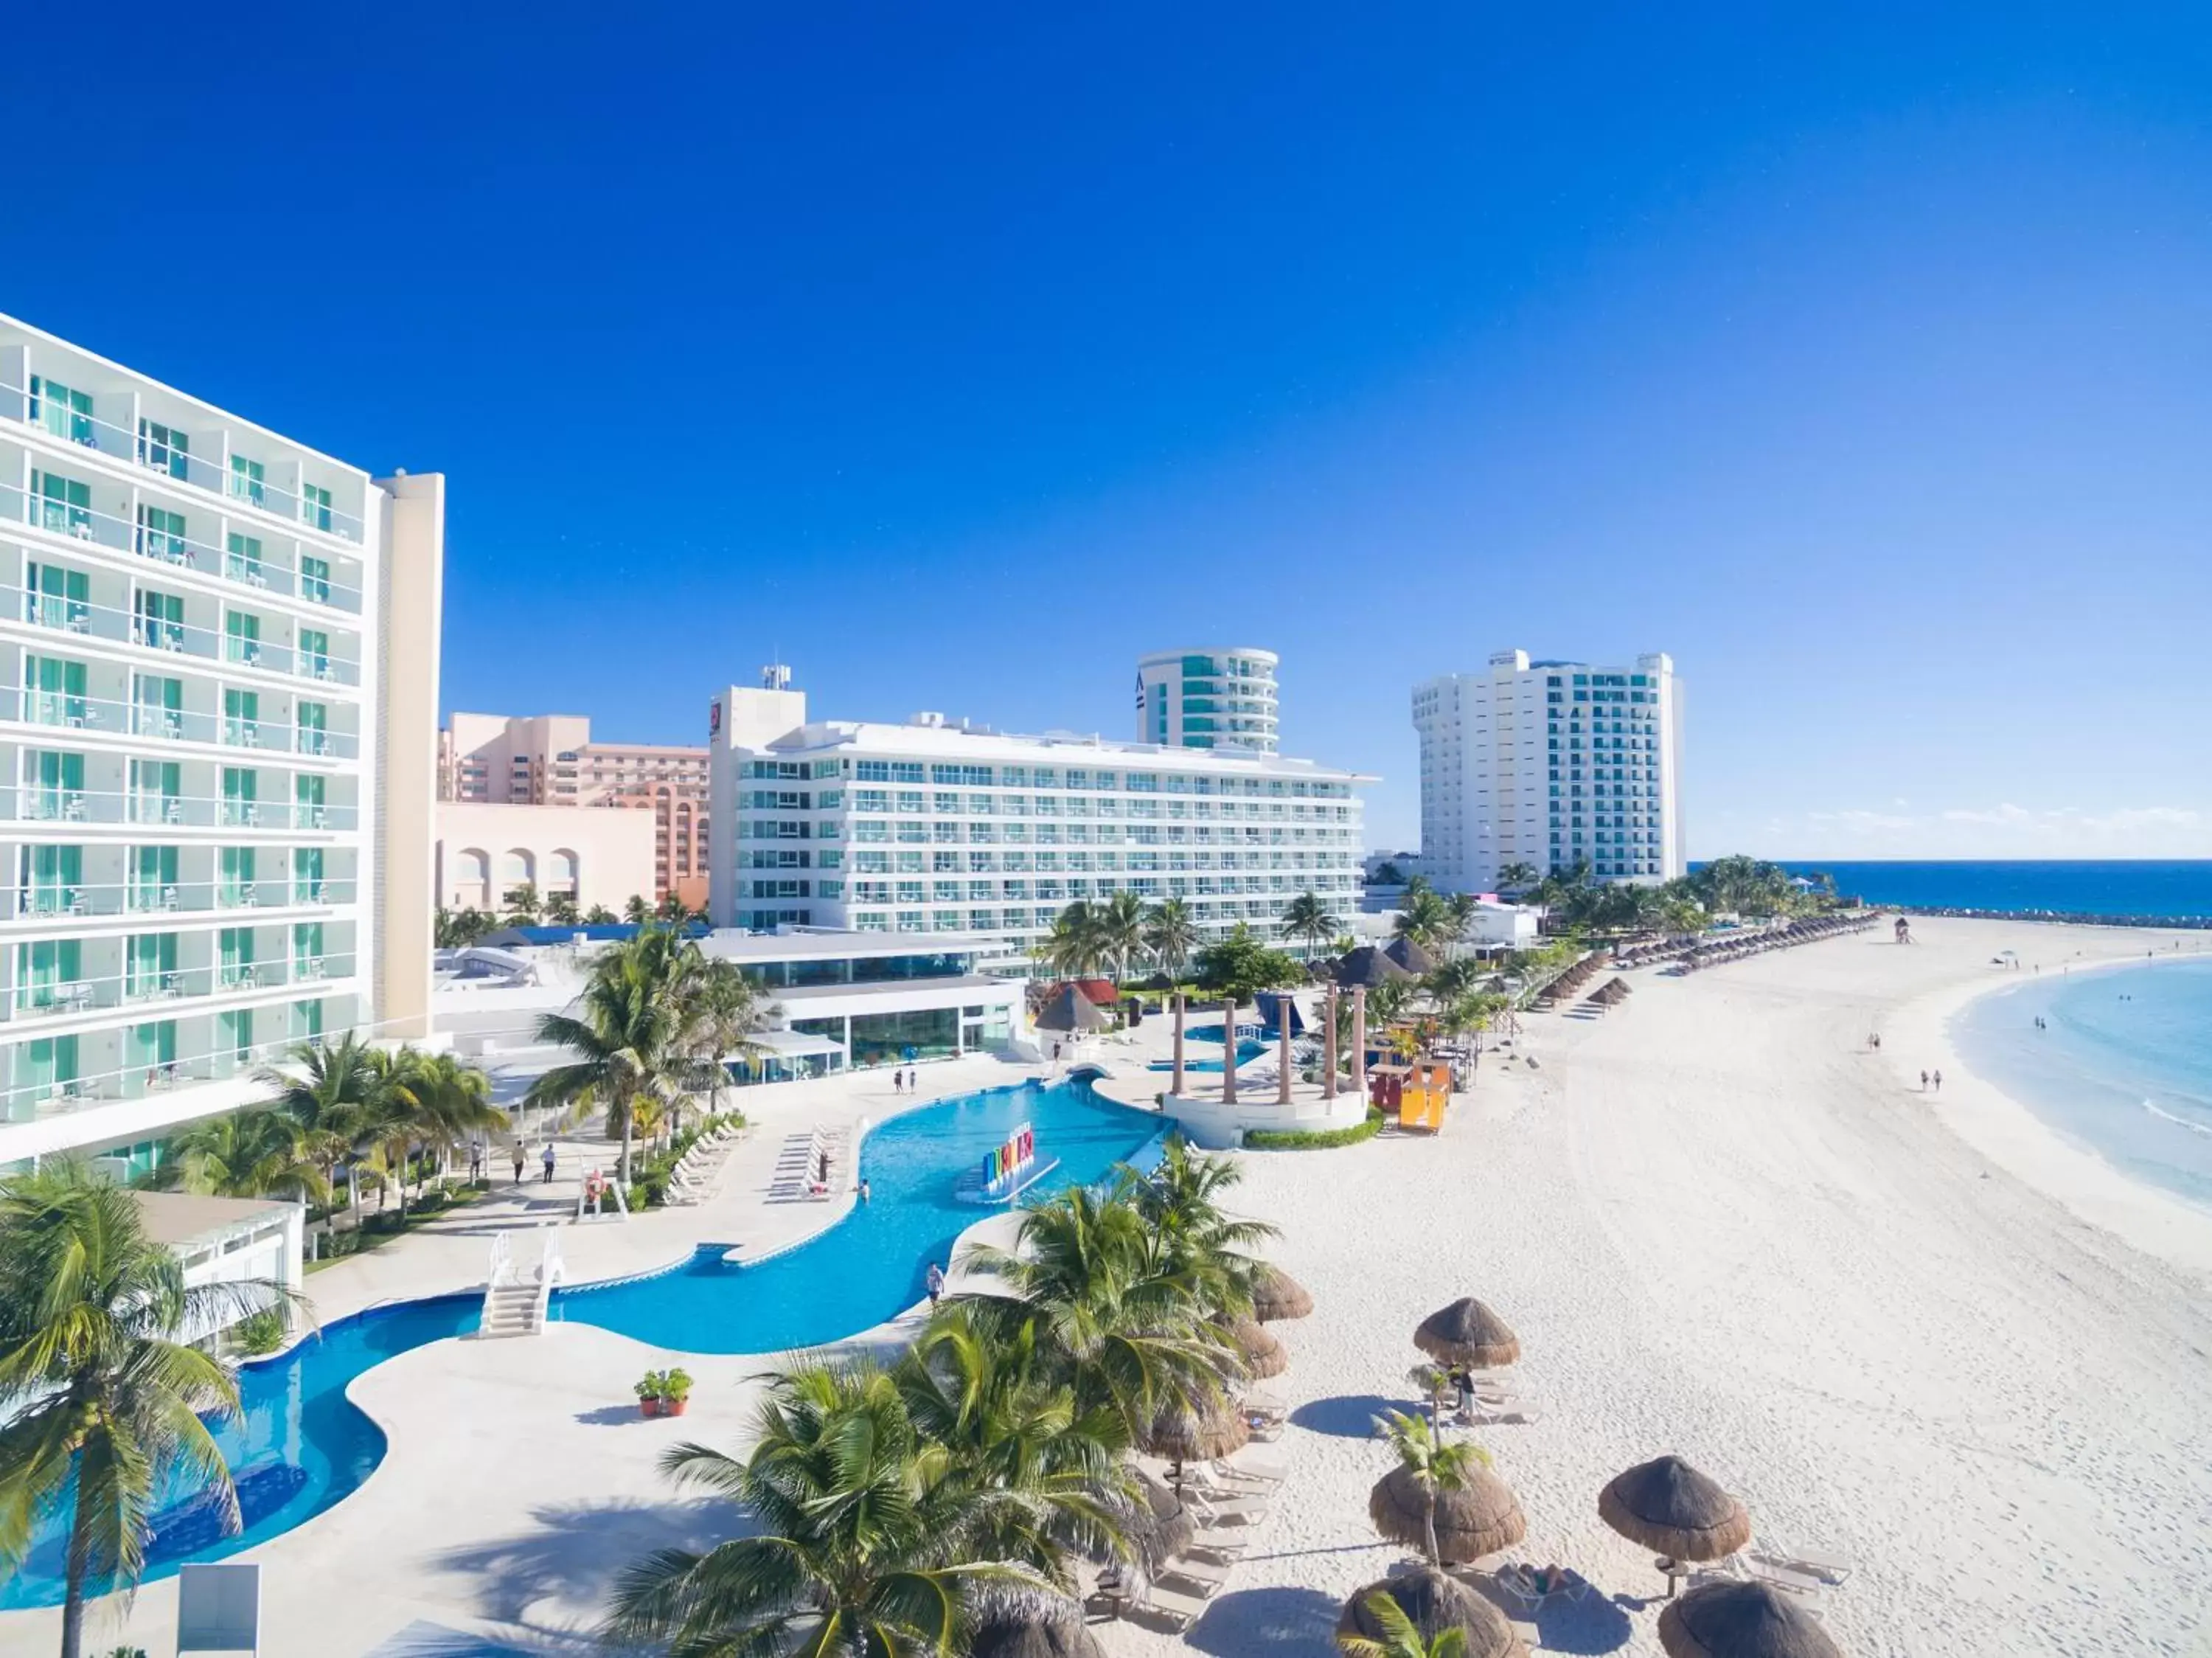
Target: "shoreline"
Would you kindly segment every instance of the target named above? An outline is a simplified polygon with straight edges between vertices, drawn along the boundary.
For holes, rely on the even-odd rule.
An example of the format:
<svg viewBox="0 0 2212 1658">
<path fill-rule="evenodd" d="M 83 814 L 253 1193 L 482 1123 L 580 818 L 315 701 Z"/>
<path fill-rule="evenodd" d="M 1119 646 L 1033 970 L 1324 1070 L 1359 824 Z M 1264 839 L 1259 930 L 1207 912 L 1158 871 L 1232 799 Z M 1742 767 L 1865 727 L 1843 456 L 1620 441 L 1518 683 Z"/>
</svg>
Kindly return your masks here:
<svg viewBox="0 0 2212 1658">
<path fill-rule="evenodd" d="M 1946 1088 L 1924 1099 L 1937 1120 L 1969 1147 L 2063 1207 L 2069 1213 L 2174 1268 L 2212 1282 L 2212 1210 L 2111 1163 L 2096 1148 L 2055 1126 L 2032 1106 L 1969 1066 L 1954 1035 L 1956 1023 L 1976 1003 L 2036 981 L 2014 972 L 1985 984 L 1966 980 L 1907 1001 L 1894 1009 L 1883 1035 L 1885 1058 L 1892 1051 L 1892 1029 L 1904 1035 L 1899 1050 L 1931 1056 L 1930 1068 L 1945 1073 Z M 2122 954 L 2116 941 L 2096 940 L 2106 950 L 2086 960 L 2068 960 L 2066 970 L 2100 974 L 2205 958 L 2202 950 L 2137 955 L 2131 938 Z M 1899 1086 L 1917 1095 L 1917 1057 L 1895 1069 Z M 2021 922 L 2020 926 L 2072 927 L 2074 923 Z"/>
</svg>

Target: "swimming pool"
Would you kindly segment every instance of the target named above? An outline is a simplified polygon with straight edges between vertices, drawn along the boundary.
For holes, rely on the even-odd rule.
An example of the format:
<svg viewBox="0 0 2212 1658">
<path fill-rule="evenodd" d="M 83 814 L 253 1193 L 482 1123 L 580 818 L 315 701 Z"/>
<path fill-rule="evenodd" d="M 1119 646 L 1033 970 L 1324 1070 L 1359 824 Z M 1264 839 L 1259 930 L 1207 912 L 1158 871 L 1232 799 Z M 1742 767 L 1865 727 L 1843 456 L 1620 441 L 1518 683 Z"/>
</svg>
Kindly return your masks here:
<svg viewBox="0 0 2212 1658">
<path fill-rule="evenodd" d="M 1035 1125 L 1040 1148 L 1061 1161 L 1031 1192 L 1042 1195 L 1101 1179 L 1117 1161 L 1156 1160 L 1160 1119 L 1096 1097 L 1085 1080 L 990 1090 L 919 1108 L 872 1131 L 862 1146 L 860 1169 L 873 1199 L 808 1242 L 751 1266 L 725 1266 L 726 1243 L 702 1244 L 689 1259 L 659 1273 L 556 1291 L 551 1317 L 599 1326 L 659 1347 L 702 1353 L 775 1352 L 839 1339 L 884 1322 L 920 1299 L 928 1264 L 944 1261 L 957 1234 L 982 1213 L 952 1198 L 954 1180 L 1024 1120 Z M 219 1559 L 274 1538 L 338 1503 L 363 1483 L 384 1456 L 386 1436 L 344 1394 L 352 1379 L 386 1360 L 433 1341 L 471 1333 L 479 1319 L 481 1295 L 474 1292 L 381 1307 L 333 1323 L 287 1354 L 240 1368 L 241 1418 L 216 1430 L 238 1489 L 243 1529 L 226 1537 L 192 1488 L 178 1485 L 156 1515 L 143 1582 L 172 1575 L 184 1561 Z M 65 1516 L 46 1515 L 21 1570 L 0 1588 L 0 1609 L 56 1605 L 62 1600 Z"/>
<path fill-rule="evenodd" d="M 1270 1045 L 1256 1041 L 1240 1040 L 1237 1051 L 1237 1063 L 1240 1070 L 1252 1060 L 1269 1051 Z M 1218 1074 L 1223 1069 L 1224 1062 L 1220 1059 L 1192 1058 L 1187 1056 L 1184 1064 L 1185 1072 L 1210 1072 Z M 1150 1062 L 1149 1070 L 1158 1072 L 1172 1072 L 1174 1066 L 1172 1059 Z"/>
</svg>

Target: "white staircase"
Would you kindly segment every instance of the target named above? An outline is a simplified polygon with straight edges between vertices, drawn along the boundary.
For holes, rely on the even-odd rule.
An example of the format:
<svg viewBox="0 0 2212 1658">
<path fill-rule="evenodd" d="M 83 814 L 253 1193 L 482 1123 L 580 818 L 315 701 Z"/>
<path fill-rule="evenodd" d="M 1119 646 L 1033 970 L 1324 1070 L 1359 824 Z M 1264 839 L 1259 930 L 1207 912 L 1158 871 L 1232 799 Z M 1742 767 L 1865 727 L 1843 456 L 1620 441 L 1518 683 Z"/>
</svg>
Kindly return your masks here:
<svg viewBox="0 0 2212 1658">
<path fill-rule="evenodd" d="M 544 1326 L 551 1289 L 564 1274 L 557 1228 L 544 1228 L 541 1259 L 534 1270 L 525 1274 L 513 1261 L 509 1233 L 497 1234 L 491 1247 L 491 1264 L 477 1331 L 479 1339 L 538 1335 Z"/>
</svg>

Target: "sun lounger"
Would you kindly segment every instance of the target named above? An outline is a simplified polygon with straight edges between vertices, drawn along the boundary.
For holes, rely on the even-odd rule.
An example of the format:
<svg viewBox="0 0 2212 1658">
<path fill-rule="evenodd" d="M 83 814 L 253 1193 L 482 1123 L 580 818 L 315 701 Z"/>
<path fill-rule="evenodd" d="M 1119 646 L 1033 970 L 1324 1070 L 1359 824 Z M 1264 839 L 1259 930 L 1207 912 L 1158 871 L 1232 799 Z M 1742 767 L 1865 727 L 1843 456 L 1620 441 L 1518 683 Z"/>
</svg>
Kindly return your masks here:
<svg viewBox="0 0 2212 1658">
<path fill-rule="evenodd" d="M 1163 1563 L 1157 1574 L 1160 1578 L 1174 1580 L 1177 1584 L 1187 1584 L 1201 1598 L 1209 1598 L 1226 1583 L 1231 1569 L 1226 1564 L 1193 1560 L 1184 1557 L 1177 1557 Z"/>
<path fill-rule="evenodd" d="M 1826 1586 L 1820 1579 L 1812 1575 L 1754 1557 L 1739 1557 L 1740 1568 L 1752 1579 L 1789 1592 L 1803 1600 L 1817 1606 L 1824 1600 Z"/>
<path fill-rule="evenodd" d="M 1261 1389 L 1251 1388 L 1244 1392 L 1240 1401 L 1240 1408 L 1247 1413 L 1269 1415 L 1279 1417 L 1287 1415 L 1289 1406 L 1278 1396 Z"/>
<path fill-rule="evenodd" d="M 1199 1529 L 1185 1548 L 1184 1556 L 1198 1555 L 1224 1563 L 1235 1563 L 1248 1551 L 1251 1541 L 1249 1527 L 1212 1530 Z"/>
<path fill-rule="evenodd" d="M 1279 1460 L 1248 1451 L 1238 1453 L 1228 1458 L 1217 1460 L 1211 1465 L 1216 1471 L 1231 1478 L 1255 1479 L 1270 1484 L 1279 1484 L 1288 1476 L 1288 1466 Z"/>
<path fill-rule="evenodd" d="M 1134 1607 L 1158 1617 L 1169 1623 L 1178 1634 L 1204 1615 L 1206 1610 L 1206 1600 L 1202 1597 L 1182 1593 L 1153 1583 L 1147 1585 L 1130 1604 Z"/>
<path fill-rule="evenodd" d="M 1270 1504 L 1262 1496 L 1214 1496 L 1195 1490 L 1188 1494 L 1193 1506 L 1204 1527 L 1214 1527 L 1224 1525 L 1255 1525 L 1266 1517 Z"/>
<path fill-rule="evenodd" d="M 1562 1569 L 1549 1587 L 1545 1586 L 1537 1570 L 1519 1563 L 1501 1567 L 1492 1575 L 1493 1580 L 1517 1603 L 1534 1610 L 1553 1597 L 1563 1596 L 1577 1603 L 1590 1591 L 1589 1582 L 1572 1569 Z"/>
<path fill-rule="evenodd" d="M 1853 1563 L 1845 1557 L 1817 1549 L 1791 1547 L 1767 1535 L 1758 1539 L 1757 1557 L 1781 1567 L 1809 1574 L 1831 1584 L 1839 1583 L 1853 1570 Z"/>
</svg>

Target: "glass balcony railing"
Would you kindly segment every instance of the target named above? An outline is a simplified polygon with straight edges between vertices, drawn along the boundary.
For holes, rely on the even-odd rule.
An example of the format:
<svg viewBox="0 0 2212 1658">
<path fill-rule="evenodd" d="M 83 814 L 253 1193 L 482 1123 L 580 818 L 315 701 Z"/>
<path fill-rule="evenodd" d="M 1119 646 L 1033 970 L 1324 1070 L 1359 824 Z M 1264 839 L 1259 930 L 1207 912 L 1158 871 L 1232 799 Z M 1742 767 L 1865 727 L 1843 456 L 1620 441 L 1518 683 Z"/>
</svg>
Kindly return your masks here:
<svg viewBox="0 0 2212 1658">
<path fill-rule="evenodd" d="M 318 728 L 139 704 L 64 692 L 0 687 L 0 722 L 54 728 L 156 738 L 165 742 L 198 742 L 271 753 L 338 759 L 353 759 L 358 754 L 358 738 L 352 734 Z"/>
<path fill-rule="evenodd" d="M 33 783 L 0 785 L 0 821 L 204 828 L 232 827 L 270 830 L 351 831 L 357 826 L 358 809 L 350 804 L 247 801 L 231 796 L 70 788 Z"/>
<path fill-rule="evenodd" d="M 354 903 L 357 887 L 351 878 L 279 875 L 246 883 L 210 875 L 167 881 L 133 880 L 105 882 L 27 883 L 0 891 L 0 924 L 24 923 L 27 928 L 54 922 L 123 917 L 180 917 L 249 908 L 258 910 L 330 910 Z"/>
<path fill-rule="evenodd" d="M 80 447 L 135 465 L 166 480 L 223 498 L 226 510 L 244 509 L 357 545 L 364 540 L 362 520 L 333 506 L 326 492 L 307 485 L 293 492 L 265 480 L 265 469 L 242 454 L 235 458 L 242 466 L 221 464 L 210 454 L 192 453 L 192 435 L 180 430 L 149 425 L 137 432 L 104 418 L 76 410 L 56 411 L 58 418 L 47 418 L 49 399 L 39 399 L 40 419 L 31 419 L 33 400 L 27 387 L 0 380 L 0 418 L 50 433 Z"/>
<path fill-rule="evenodd" d="M 88 506 L 33 493 L 11 485 L 0 485 L 0 518 L 76 541 L 222 577 L 257 593 L 298 598 L 355 616 L 362 612 L 361 589 L 325 573 L 295 569 L 264 554 L 256 558 L 150 521 L 137 523 Z"/>
<path fill-rule="evenodd" d="M 52 593 L 24 591 L 21 613 L 27 623 L 76 637 L 143 647 L 168 655 L 284 674 L 316 684 L 356 687 L 360 682 L 359 662 L 328 649 L 297 649 L 286 644 L 191 624 L 149 607 L 132 612 Z M 343 644 L 357 649 L 358 640 L 341 635 Z"/>
<path fill-rule="evenodd" d="M 323 987 L 352 978 L 356 959 L 350 953 L 328 953 L 250 961 L 224 961 L 176 969 L 126 966 L 122 972 L 64 979 L 45 978 L 17 983 L 0 1002 L 10 1024 L 125 1008 L 147 1009 L 149 1017 L 175 1017 L 192 1000 L 309 984 Z"/>
</svg>

